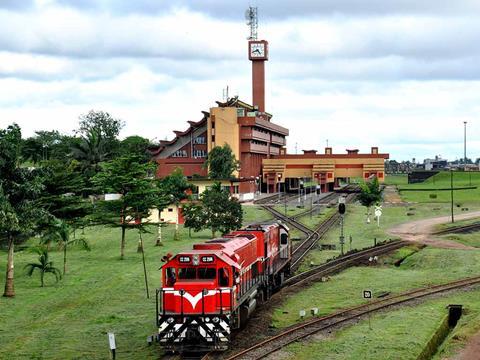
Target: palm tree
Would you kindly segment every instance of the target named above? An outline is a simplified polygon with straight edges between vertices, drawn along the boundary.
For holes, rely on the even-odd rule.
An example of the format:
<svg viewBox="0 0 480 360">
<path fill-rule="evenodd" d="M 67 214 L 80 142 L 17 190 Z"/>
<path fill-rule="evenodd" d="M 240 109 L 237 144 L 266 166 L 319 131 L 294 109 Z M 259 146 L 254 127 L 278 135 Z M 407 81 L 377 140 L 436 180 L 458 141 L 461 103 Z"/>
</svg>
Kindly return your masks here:
<svg viewBox="0 0 480 360">
<path fill-rule="evenodd" d="M 109 155 L 106 142 L 98 132 L 91 130 L 87 135 L 82 137 L 80 143 L 72 143 L 72 149 L 73 157 L 78 160 L 84 163 L 87 167 L 92 168 L 96 173 L 99 169 L 99 163 L 105 161 Z"/>
<path fill-rule="evenodd" d="M 58 268 L 53 266 L 53 261 L 49 261 L 49 255 L 47 249 L 42 247 L 34 250 L 39 254 L 39 263 L 30 263 L 25 266 L 27 270 L 27 275 L 31 277 L 35 269 L 37 269 L 40 271 L 41 287 L 44 287 L 44 275 L 49 272 L 55 276 L 57 283 L 61 277 L 61 273 Z"/>
<path fill-rule="evenodd" d="M 91 249 L 88 243 L 85 239 L 81 238 L 75 238 L 70 241 L 70 235 L 72 232 L 69 225 L 64 221 L 58 220 L 51 224 L 47 229 L 42 236 L 42 243 L 48 245 L 53 242 L 58 243 L 60 247 L 63 251 L 63 276 L 66 272 L 67 254 L 67 249 L 69 245 L 80 244 L 85 251 L 90 251 Z"/>
</svg>

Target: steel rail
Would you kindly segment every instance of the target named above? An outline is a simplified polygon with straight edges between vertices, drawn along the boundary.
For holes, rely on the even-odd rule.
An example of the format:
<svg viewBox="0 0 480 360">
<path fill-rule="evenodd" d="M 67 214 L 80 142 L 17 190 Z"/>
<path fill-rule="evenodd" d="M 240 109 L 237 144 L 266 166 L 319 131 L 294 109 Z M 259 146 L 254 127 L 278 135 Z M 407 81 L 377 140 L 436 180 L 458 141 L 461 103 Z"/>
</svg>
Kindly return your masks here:
<svg viewBox="0 0 480 360">
<path fill-rule="evenodd" d="M 452 227 L 447 229 L 437 231 L 432 233 L 434 235 L 441 235 L 455 233 L 459 233 L 471 231 L 476 231 L 480 230 L 480 222 L 476 222 L 476 223 L 465 225 Z"/>
<path fill-rule="evenodd" d="M 318 332 L 360 317 L 364 315 L 413 300 L 439 293 L 448 291 L 468 286 L 475 285 L 480 283 L 480 276 L 471 278 L 462 279 L 444 284 L 437 285 L 411 290 L 410 291 L 374 301 L 368 303 L 345 309 L 329 315 L 314 319 L 292 327 L 251 347 L 229 357 L 228 360 L 239 359 L 250 353 L 248 359 L 261 359 L 294 342 Z M 260 354 L 254 355 L 255 350 L 264 350 Z"/>
<path fill-rule="evenodd" d="M 395 240 L 384 244 L 369 248 L 360 250 L 360 251 L 342 256 L 334 259 L 324 264 L 315 267 L 306 271 L 290 277 L 284 282 L 284 286 L 289 286 L 298 285 L 317 277 L 329 275 L 341 270 L 351 264 L 370 257 L 375 256 L 383 255 L 392 251 L 400 248 L 408 244 L 408 241 Z"/>
</svg>

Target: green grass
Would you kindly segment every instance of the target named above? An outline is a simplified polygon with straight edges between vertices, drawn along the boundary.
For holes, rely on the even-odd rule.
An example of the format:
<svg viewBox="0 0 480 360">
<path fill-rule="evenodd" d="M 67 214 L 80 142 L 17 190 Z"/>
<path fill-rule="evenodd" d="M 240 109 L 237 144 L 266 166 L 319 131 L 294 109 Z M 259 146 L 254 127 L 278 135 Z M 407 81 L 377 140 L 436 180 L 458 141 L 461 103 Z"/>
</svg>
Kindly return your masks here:
<svg viewBox="0 0 480 360">
<path fill-rule="evenodd" d="M 446 239 L 455 241 L 463 244 L 469 246 L 480 248 L 480 232 L 473 232 L 475 233 L 461 234 L 451 234 L 443 236 L 441 237 Z"/>
<path fill-rule="evenodd" d="M 137 253 L 138 234 L 134 231 L 127 231 L 126 257 L 124 261 L 119 260 L 120 246 L 120 229 L 98 227 L 85 229 L 85 236 L 93 249 L 89 253 L 74 247 L 68 253 L 68 272 L 65 278 L 56 284 L 53 277 L 46 275 L 46 288 L 41 288 L 38 274 L 28 278 L 23 268 L 28 262 L 37 261 L 37 255 L 26 250 L 15 253 L 15 282 L 16 298 L 0 298 L 0 359 L 108 359 L 107 332 L 115 332 L 117 341 L 117 354 L 119 359 L 158 359 L 162 352 L 158 346 L 147 347 L 146 337 L 155 332 L 155 289 L 160 286 L 160 275 L 161 257 L 169 252 L 173 253 L 190 248 L 193 243 L 211 238 L 211 232 L 207 230 L 188 236 L 188 231 L 180 227 L 181 240 L 173 241 L 174 225 L 163 228 L 164 247 L 155 247 L 156 227 L 152 227 L 153 233 L 144 235 L 145 253 L 150 293 L 150 300 L 146 297 L 141 254 Z M 265 212 L 250 208 L 246 211 L 245 220 L 263 220 Z M 6 252 L 0 251 L 0 282 L 3 286 L 5 280 Z M 62 253 L 53 249 L 50 254 L 55 266 L 62 268 Z"/>
<path fill-rule="evenodd" d="M 297 215 L 306 211 L 310 209 L 310 203 L 308 202 L 303 206 L 299 205 L 302 203 L 299 203 L 295 205 L 287 205 L 287 216 L 291 217 Z M 275 204 L 274 209 L 282 213 L 283 214 L 285 214 L 285 206 L 283 205 L 276 205 Z"/>
<path fill-rule="evenodd" d="M 398 293 L 414 288 L 451 281 L 460 278 L 478 275 L 480 271 L 480 251 L 450 250 L 431 248 L 426 248 L 406 258 L 398 268 L 389 264 L 393 261 L 387 260 L 376 266 L 350 268 L 337 275 L 331 277 L 329 281 L 324 283 L 316 283 L 296 294 L 287 298 L 273 313 L 272 324 L 276 327 L 283 327 L 299 322 L 299 310 L 304 309 L 308 310 L 313 307 L 318 307 L 321 315 L 326 315 L 343 308 L 360 304 L 365 302 L 361 295 L 363 289 L 371 289 L 375 296 L 385 292 L 393 294 Z M 448 271 L 445 270 L 448 265 Z"/>
<path fill-rule="evenodd" d="M 337 209 L 331 208 L 321 207 L 321 208 L 315 211 L 310 214 L 298 218 L 299 223 L 300 222 L 311 229 L 315 229 L 316 228 L 329 216 Z"/>
<path fill-rule="evenodd" d="M 389 175 L 388 173 L 385 178 L 385 185 L 406 185 L 408 182 L 408 178 L 407 174 Z"/>
<path fill-rule="evenodd" d="M 23 268 L 27 262 L 35 261 L 37 256 L 27 251 L 22 251 L 15 254 L 15 279 L 16 297 L 12 299 L 0 298 L 0 358 L 59 359 L 104 359 L 108 357 L 107 346 L 107 332 L 115 332 L 117 339 L 118 353 L 120 358 L 158 358 L 159 348 L 146 346 L 146 337 L 155 332 L 155 288 L 159 287 L 160 273 L 157 269 L 162 265 L 160 258 L 168 252 L 174 253 L 189 246 L 194 242 L 201 241 L 211 236 L 209 231 L 194 234 L 190 240 L 186 231 L 181 228 L 181 241 L 172 241 L 174 226 L 168 226 L 163 230 L 165 247 L 154 247 L 155 233 L 144 236 L 147 270 L 150 289 L 150 300 L 146 299 L 141 254 L 136 253 L 138 236 L 134 231 L 127 231 L 126 260 L 119 260 L 119 246 L 120 230 L 100 227 L 86 229 L 85 234 L 91 245 L 92 251 L 88 252 L 72 248 L 69 252 L 67 276 L 57 284 L 47 275 L 46 279 L 47 287 L 40 289 L 38 273 L 31 278 L 26 276 Z M 62 252 L 54 251 L 51 256 L 56 266 L 61 267 Z M 5 269 L 6 255 L 3 251 L 0 255 L 0 268 Z M 4 284 L 4 270 L 0 274 L 0 282 Z"/>
<path fill-rule="evenodd" d="M 405 307 L 384 313 L 378 313 L 371 316 L 371 329 L 366 318 L 353 326 L 349 326 L 322 340 L 316 340 L 306 343 L 296 343 L 287 347 L 282 358 L 291 359 L 323 359 L 334 360 L 353 359 L 392 359 L 415 360 L 447 314 L 445 306 L 452 303 L 464 305 L 467 311 L 467 315 L 463 316 L 456 327 L 435 357 L 438 360 L 452 354 L 464 341 L 459 340 L 451 341 L 451 339 L 464 339 L 466 334 L 479 329 L 480 311 L 480 290 L 469 292 L 456 292 L 443 298 L 425 301 L 418 305 Z"/>
<path fill-rule="evenodd" d="M 480 222 L 480 218 L 472 218 L 472 219 L 456 221 L 453 223 L 449 222 L 444 224 L 440 224 L 436 226 L 436 230 L 441 231 L 439 230 L 444 230 L 454 228 L 456 227 L 468 225 Z"/>
<path fill-rule="evenodd" d="M 244 205 L 242 206 L 243 212 L 243 224 L 245 225 L 261 221 L 267 221 L 273 219 L 273 217 L 270 213 L 259 206 L 253 205 Z"/>
<path fill-rule="evenodd" d="M 476 186 L 479 188 L 472 190 L 460 190 L 454 191 L 454 200 L 455 204 L 468 207 L 473 202 L 480 201 L 480 172 L 454 172 L 453 177 L 454 179 L 453 183 L 454 187 Z M 405 201 L 412 202 L 450 202 L 450 191 L 401 191 L 400 194 Z M 416 184 L 400 184 L 399 189 L 401 190 L 412 189 L 428 189 L 449 188 L 451 184 L 450 181 L 450 172 L 446 171 L 447 172 L 441 172 L 422 183 Z M 435 198 L 430 198 L 431 194 L 437 197 Z"/>
<path fill-rule="evenodd" d="M 366 208 L 357 204 L 347 205 L 347 212 L 344 227 L 345 241 L 344 250 L 348 251 L 351 249 L 361 249 L 373 246 L 375 237 L 378 242 L 393 238 L 387 234 L 387 230 L 392 226 L 411 221 L 436 216 L 448 215 L 450 208 L 448 204 L 435 203 L 431 204 L 417 204 L 410 206 L 406 206 L 384 207 L 379 228 L 373 218 L 370 224 L 366 224 Z M 337 250 L 322 251 L 318 247 L 312 250 L 306 257 L 304 262 L 300 267 L 299 271 L 307 270 L 310 263 L 317 265 L 326 261 L 328 259 L 340 255 L 339 235 L 341 226 L 337 225 L 328 232 L 320 242 L 322 244 L 336 244 Z M 459 214 L 463 213 L 460 209 L 454 208 L 455 214 Z M 350 247 L 350 236 L 352 236 L 352 242 Z M 474 208 L 478 208 L 477 204 Z"/>
</svg>

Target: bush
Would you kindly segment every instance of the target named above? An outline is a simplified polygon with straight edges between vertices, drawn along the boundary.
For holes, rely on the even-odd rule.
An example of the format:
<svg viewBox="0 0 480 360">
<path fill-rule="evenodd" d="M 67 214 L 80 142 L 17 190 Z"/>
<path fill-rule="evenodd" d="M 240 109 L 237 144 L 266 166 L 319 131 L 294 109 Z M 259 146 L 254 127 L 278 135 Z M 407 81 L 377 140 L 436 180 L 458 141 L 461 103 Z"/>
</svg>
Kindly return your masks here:
<svg viewBox="0 0 480 360">
<path fill-rule="evenodd" d="M 430 199 L 436 199 L 437 198 L 437 194 L 431 194 L 429 195 Z"/>
</svg>

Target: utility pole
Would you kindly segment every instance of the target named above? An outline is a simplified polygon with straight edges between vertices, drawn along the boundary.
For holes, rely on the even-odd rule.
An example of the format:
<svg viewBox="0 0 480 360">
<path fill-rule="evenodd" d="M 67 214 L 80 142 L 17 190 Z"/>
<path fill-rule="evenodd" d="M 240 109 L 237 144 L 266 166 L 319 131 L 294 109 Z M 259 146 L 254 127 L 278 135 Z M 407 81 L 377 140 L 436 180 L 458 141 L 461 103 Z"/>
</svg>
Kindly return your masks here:
<svg viewBox="0 0 480 360">
<path fill-rule="evenodd" d="M 467 121 L 464 121 L 464 172 L 466 169 L 467 158 L 466 153 L 466 129 Z"/>
<path fill-rule="evenodd" d="M 338 206 L 338 210 L 340 215 L 341 227 L 340 237 L 341 253 L 342 257 L 344 254 L 344 245 L 345 241 L 344 234 L 344 215 L 346 211 L 345 201 L 345 197 L 339 197 L 338 202 L 339 202 Z"/>
<path fill-rule="evenodd" d="M 453 193 L 453 169 L 450 169 L 451 181 L 451 222 L 454 223 L 454 210 Z"/>
</svg>

